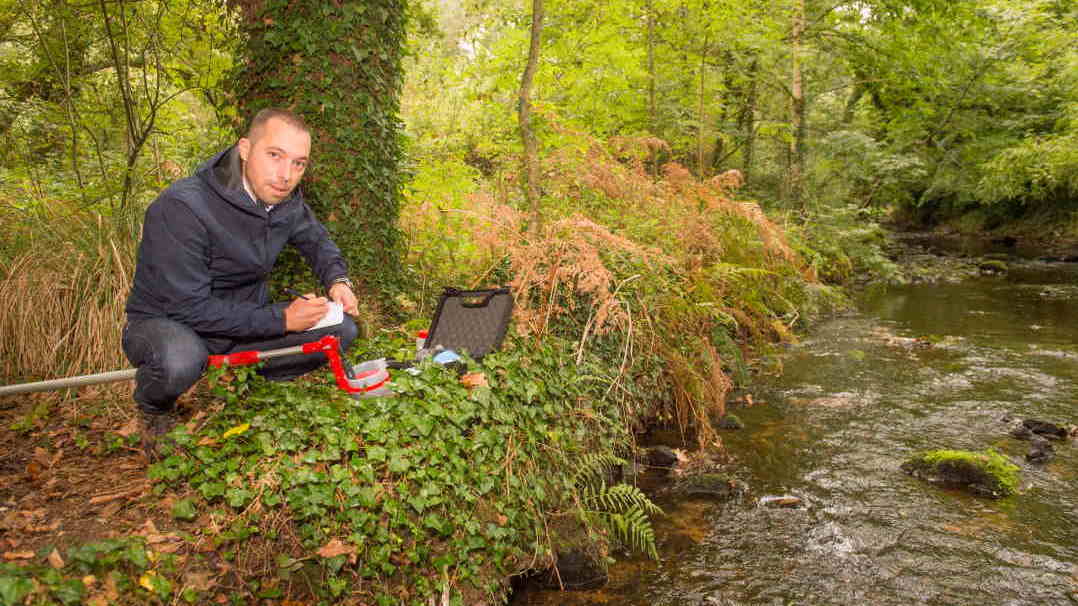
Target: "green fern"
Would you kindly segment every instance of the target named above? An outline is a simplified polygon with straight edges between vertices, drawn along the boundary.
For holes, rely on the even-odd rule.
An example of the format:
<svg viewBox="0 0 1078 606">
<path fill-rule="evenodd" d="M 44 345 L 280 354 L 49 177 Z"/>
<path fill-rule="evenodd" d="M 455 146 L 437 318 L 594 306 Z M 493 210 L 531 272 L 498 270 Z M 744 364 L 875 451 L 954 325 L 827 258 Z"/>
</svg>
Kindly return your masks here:
<svg viewBox="0 0 1078 606">
<path fill-rule="evenodd" d="M 589 525 L 604 528 L 611 536 L 629 549 L 643 553 L 654 559 L 658 559 L 654 532 L 649 516 L 663 513 L 662 509 L 655 504 L 636 486 L 621 483 L 612 485 L 607 482 L 608 470 L 624 464 L 624 460 L 612 455 L 591 453 L 583 457 L 574 476 L 576 495 L 582 521 Z"/>
</svg>

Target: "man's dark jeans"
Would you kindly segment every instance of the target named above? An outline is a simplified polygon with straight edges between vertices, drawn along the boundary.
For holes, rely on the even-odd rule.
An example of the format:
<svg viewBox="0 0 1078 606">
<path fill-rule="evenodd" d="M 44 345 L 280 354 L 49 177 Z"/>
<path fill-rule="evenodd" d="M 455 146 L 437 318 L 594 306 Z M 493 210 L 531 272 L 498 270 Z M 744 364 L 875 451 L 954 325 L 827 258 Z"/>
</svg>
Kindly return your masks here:
<svg viewBox="0 0 1078 606">
<path fill-rule="evenodd" d="M 151 414 L 168 413 L 173 409 L 176 399 L 197 382 L 206 369 L 209 355 L 251 350 L 262 351 L 298 345 L 316 340 L 328 334 L 334 334 L 340 339 L 342 350 L 347 350 L 359 331 L 352 319 L 346 315 L 342 324 L 317 330 L 293 333 L 267 340 L 239 341 L 218 338 L 206 339 L 181 323 L 164 318 L 146 319 L 128 323 L 123 330 L 122 344 L 126 356 L 137 369 L 134 398 L 141 411 Z M 259 373 L 270 380 L 290 380 L 313 370 L 327 362 L 324 354 L 318 353 L 277 358 L 266 361 Z"/>
</svg>

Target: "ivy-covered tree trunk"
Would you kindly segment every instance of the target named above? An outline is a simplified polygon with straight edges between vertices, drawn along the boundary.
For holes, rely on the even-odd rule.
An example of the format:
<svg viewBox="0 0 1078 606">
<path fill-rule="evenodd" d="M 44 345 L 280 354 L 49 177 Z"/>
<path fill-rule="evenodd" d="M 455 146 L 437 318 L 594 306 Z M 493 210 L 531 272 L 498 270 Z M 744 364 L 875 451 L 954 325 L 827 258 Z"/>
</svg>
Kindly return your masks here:
<svg viewBox="0 0 1078 606">
<path fill-rule="evenodd" d="M 285 107 L 303 116 L 312 130 L 312 164 L 303 184 L 306 198 L 346 256 L 353 279 L 384 295 L 401 284 L 400 262 L 402 241 L 397 225 L 400 201 L 402 146 L 399 107 L 406 14 L 404 0 L 230 0 L 243 11 L 244 50 L 231 82 L 237 110 L 237 132 L 241 132 L 255 112 L 269 106 Z"/>
</svg>

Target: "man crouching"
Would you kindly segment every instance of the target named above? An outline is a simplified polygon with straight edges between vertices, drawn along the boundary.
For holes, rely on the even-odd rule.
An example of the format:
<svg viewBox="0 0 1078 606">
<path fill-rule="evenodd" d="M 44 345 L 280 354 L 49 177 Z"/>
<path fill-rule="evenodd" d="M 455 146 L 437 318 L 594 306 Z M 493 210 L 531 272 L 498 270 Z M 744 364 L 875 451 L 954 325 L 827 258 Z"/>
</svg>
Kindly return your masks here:
<svg viewBox="0 0 1078 606">
<path fill-rule="evenodd" d="M 338 325 L 308 331 L 328 312 L 328 299 L 312 295 L 281 303 L 269 302 L 267 278 L 286 243 L 299 250 L 328 292 L 329 299 L 341 304 L 348 315 L 357 314 L 357 303 L 342 254 L 303 199 L 299 184 L 310 161 L 311 137 L 303 118 L 283 109 L 264 109 L 255 116 L 245 136 L 201 165 L 194 175 L 173 183 L 147 208 L 132 289 L 126 305 L 127 321 L 121 338 L 126 357 L 138 368 L 134 398 L 140 413 L 143 450 L 151 461 L 158 459 L 157 440 L 175 426 L 175 400 L 198 380 L 207 367 L 207 355 L 246 350 L 264 350 L 298 345 L 334 333 L 346 349 L 358 334 L 355 323 L 348 316 Z M 289 380 L 325 364 L 324 353 L 268 360 L 259 372 L 270 380 Z"/>
</svg>

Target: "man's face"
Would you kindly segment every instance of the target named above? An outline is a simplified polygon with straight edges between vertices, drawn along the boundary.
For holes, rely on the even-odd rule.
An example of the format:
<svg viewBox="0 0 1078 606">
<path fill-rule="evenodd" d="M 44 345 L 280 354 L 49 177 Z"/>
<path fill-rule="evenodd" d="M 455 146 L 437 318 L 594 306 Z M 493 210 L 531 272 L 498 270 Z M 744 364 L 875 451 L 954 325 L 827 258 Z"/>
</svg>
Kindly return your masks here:
<svg viewBox="0 0 1078 606">
<path fill-rule="evenodd" d="M 237 142 L 241 158 L 244 162 L 244 174 L 256 197 L 266 204 L 274 205 L 288 198 L 300 181 L 309 162 L 310 144 L 310 135 L 278 118 L 272 118 L 253 131 L 250 138 L 242 138 Z"/>
</svg>

